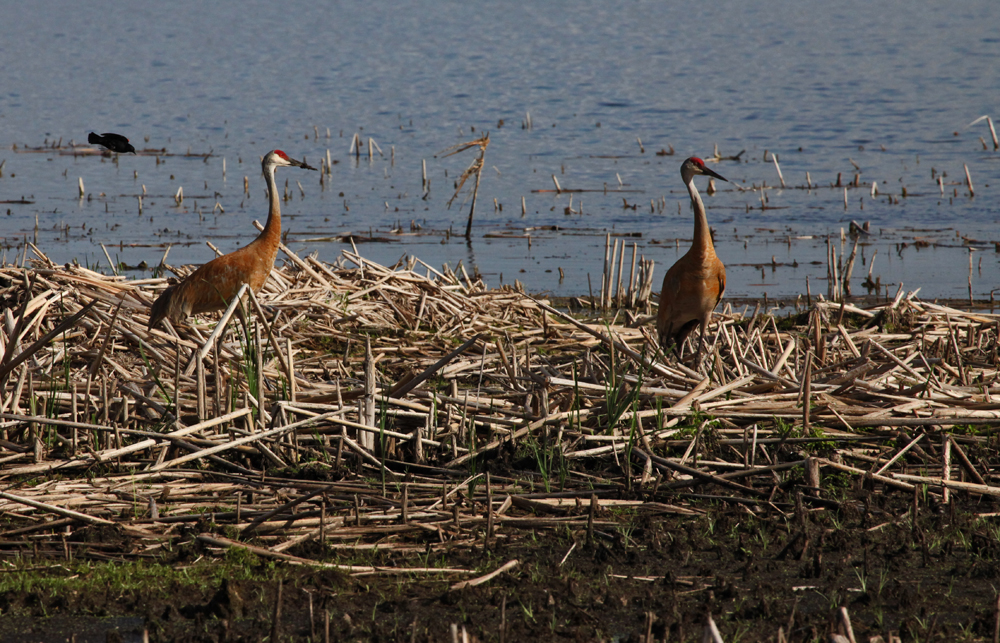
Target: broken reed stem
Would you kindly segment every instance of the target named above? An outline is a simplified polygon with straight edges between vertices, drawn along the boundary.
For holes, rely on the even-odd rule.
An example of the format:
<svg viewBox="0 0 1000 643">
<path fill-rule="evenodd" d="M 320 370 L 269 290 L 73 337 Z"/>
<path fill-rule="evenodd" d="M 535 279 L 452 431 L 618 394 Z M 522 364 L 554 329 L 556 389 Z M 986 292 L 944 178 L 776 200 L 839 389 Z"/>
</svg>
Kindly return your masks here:
<svg viewBox="0 0 1000 643">
<path fill-rule="evenodd" d="M 813 353 L 811 351 L 806 354 L 804 362 L 804 373 L 802 379 L 802 422 L 804 431 L 808 432 L 810 428 L 810 417 L 812 393 L 811 385 Z"/>
<path fill-rule="evenodd" d="M 365 337 L 364 381 L 363 418 L 360 423 L 373 429 L 376 425 L 375 421 L 376 413 L 375 391 L 376 387 L 375 376 L 375 362 L 372 351 L 370 337 Z M 369 450 L 374 449 L 374 434 L 369 432 L 363 432 L 359 437 L 362 445 Z"/>
<path fill-rule="evenodd" d="M 995 127 L 991 117 L 986 115 L 986 119 L 991 136 L 992 140 L 993 146 L 994 151 L 1000 149 L 1000 142 L 998 139 Z"/>
<path fill-rule="evenodd" d="M 479 159 L 479 166 L 476 173 L 475 183 L 466 228 L 465 237 L 467 240 L 471 240 L 471 232 L 481 178 L 483 165 L 483 158 L 485 151 L 484 147 Z"/>
<path fill-rule="evenodd" d="M 602 274 L 602 279 L 600 297 L 600 308 L 602 311 L 607 309 L 609 306 L 607 295 L 610 282 L 611 249 L 610 242 L 610 233 L 607 233 L 605 242 L 604 264 Z"/>
<path fill-rule="evenodd" d="M 786 187 L 785 181 L 778 161 L 778 154 L 772 154 L 772 160 L 778 175 L 781 186 L 784 188 Z"/>
<path fill-rule="evenodd" d="M 621 251 L 618 258 L 616 297 L 616 306 L 621 307 L 623 302 L 622 286 L 625 251 L 625 241 L 622 239 L 621 246 Z M 616 241 L 616 250 L 618 245 Z"/>
<path fill-rule="evenodd" d="M 846 297 L 851 297 L 851 292 L 850 281 L 853 271 L 858 245 L 861 236 L 860 234 L 855 237 L 854 243 L 842 276 L 840 281 L 842 285 L 842 293 L 841 302 Z"/>
<path fill-rule="evenodd" d="M 969 191 L 970 198 L 975 196 L 975 191 L 967 164 L 963 164 L 966 179 L 966 183 Z"/>
<path fill-rule="evenodd" d="M 951 476 L 951 444 L 952 446 L 951 436 L 947 434 L 942 434 L 942 480 L 946 483 L 949 481 Z M 950 490 L 945 483 L 942 490 L 942 501 L 945 505 L 950 502 Z"/>
<path fill-rule="evenodd" d="M 635 306 L 636 298 L 636 294 L 635 290 L 636 284 L 636 271 L 637 249 L 637 243 L 633 242 L 632 246 L 631 269 L 628 284 L 627 301 L 627 305 L 631 308 Z"/>
<path fill-rule="evenodd" d="M 970 247 L 968 250 L 969 265 L 968 276 L 968 291 L 970 307 L 974 305 L 973 294 L 973 287 L 972 283 L 973 277 L 973 253 L 974 249 Z"/>
</svg>

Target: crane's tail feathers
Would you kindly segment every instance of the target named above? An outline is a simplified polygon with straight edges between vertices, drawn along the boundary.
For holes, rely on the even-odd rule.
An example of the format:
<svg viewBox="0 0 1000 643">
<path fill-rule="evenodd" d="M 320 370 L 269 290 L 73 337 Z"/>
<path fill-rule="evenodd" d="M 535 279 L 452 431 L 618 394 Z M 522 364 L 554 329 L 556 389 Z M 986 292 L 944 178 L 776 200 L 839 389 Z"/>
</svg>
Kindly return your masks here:
<svg viewBox="0 0 1000 643">
<path fill-rule="evenodd" d="M 699 320 L 691 320 L 683 325 L 675 331 L 672 326 L 666 329 L 660 336 L 660 343 L 662 350 L 666 353 L 673 352 L 678 358 L 682 357 L 682 353 L 683 347 L 688 336 L 699 324 Z"/>
<path fill-rule="evenodd" d="M 172 296 L 177 287 L 177 283 L 163 291 L 150 307 L 148 330 L 152 330 L 156 326 L 164 319 L 169 316 Z"/>
</svg>

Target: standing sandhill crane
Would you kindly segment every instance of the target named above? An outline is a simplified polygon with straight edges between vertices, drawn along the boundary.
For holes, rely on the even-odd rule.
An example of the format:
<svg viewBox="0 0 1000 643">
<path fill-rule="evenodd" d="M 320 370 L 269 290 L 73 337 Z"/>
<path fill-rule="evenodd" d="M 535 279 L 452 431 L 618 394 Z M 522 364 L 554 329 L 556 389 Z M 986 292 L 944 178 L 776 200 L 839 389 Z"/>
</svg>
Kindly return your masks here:
<svg viewBox="0 0 1000 643">
<path fill-rule="evenodd" d="M 706 175 L 727 181 L 724 177 L 706 167 L 702 158 L 690 157 L 681 165 L 681 176 L 687 187 L 694 212 L 694 234 L 691 249 L 669 269 L 664 278 L 660 296 L 657 325 L 661 347 L 666 351 L 672 347 L 681 355 L 684 342 L 695 326 L 700 324 L 701 332 L 697 352 L 700 356 L 708 323 L 714 309 L 724 293 L 726 282 L 725 267 L 715 252 L 703 202 L 693 180 L 696 175 Z"/>
<path fill-rule="evenodd" d="M 91 132 L 88 137 L 88 143 L 100 145 L 113 152 L 118 153 L 136 153 L 134 147 L 129 143 L 129 139 L 119 134 L 113 133 L 105 133 L 101 135 Z"/>
<path fill-rule="evenodd" d="M 166 289 L 151 306 L 148 326 L 150 330 L 166 317 L 176 322 L 194 314 L 224 309 L 238 292 L 243 284 L 247 284 L 256 294 L 264 284 L 273 266 L 280 243 L 281 227 L 280 199 L 274 176 L 276 167 L 293 166 L 311 170 L 316 169 L 303 162 L 291 159 L 282 150 L 273 150 L 262 159 L 262 171 L 268 185 L 269 205 L 268 217 L 264 229 L 256 239 L 248 245 L 233 252 L 216 258 L 200 267 L 181 282 Z"/>
</svg>

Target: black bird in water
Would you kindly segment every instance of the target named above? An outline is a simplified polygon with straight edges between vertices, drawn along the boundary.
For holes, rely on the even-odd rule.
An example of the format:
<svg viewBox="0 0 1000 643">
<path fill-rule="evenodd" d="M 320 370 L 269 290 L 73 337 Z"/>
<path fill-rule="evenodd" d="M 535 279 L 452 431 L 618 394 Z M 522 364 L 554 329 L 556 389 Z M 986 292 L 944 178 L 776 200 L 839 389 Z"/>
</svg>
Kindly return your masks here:
<svg viewBox="0 0 1000 643">
<path fill-rule="evenodd" d="M 126 137 L 115 133 L 105 133 L 101 135 L 91 132 L 88 137 L 88 143 L 100 145 L 113 152 L 120 153 L 136 153 L 134 148 Z"/>
</svg>

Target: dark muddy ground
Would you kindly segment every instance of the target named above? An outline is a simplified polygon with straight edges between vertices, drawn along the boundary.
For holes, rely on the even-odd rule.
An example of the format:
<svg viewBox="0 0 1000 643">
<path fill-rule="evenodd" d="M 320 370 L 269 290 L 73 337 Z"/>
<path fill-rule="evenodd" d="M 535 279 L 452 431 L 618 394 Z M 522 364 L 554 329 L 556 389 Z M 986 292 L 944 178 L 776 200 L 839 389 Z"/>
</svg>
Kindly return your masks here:
<svg viewBox="0 0 1000 643">
<path fill-rule="evenodd" d="M 428 566 L 471 567 L 486 573 L 515 558 L 519 566 L 478 587 L 450 592 L 448 580 L 380 575 L 358 576 L 293 567 L 232 550 L 223 560 L 213 560 L 194 539 L 161 556 L 126 564 L 100 562 L 102 546 L 129 547 L 112 533 L 80 530 L 77 537 L 90 538 L 94 546 L 69 563 L 40 550 L 37 558 L 5 562 L 0 578 L 0 641 L 141 641 L 139 622 L 108 620 L 124 616 L 142 619 L 152 641 L 323 641 L 326 626 L 331 641 L 451 641 L 453 624 L 480 641 L 698 641 L 708 614 L 712 614 L 726 641 L 776 641 L 780 626 L 790 641 L 824 641 L 836 628 L 839 608 L 848 607 L 857 641 L 897 633 L 905 641 L 993 640 L 1000 573 L 1000 525 L 994 517 L 981 517 L 998 510 L 994 500 L 956 497 L 945 507 L 931 493 L 912 494 L 862 486 L 846 479 L 838 494 L 794 508 L 662 495 L 662 500 L 705 510 L 704 516 L 600 511 L 598 518 L 616 525 L 597 529 L 588 545 L 586 530 L 541 530 L 508 544 L 502 531 L 486 550 L 481 536 L 473 545 L 457 544 L 418 556 Z M 303 550 L 287 552 L 339 562 L 413 565 L 414 556 L 385 553 L 346 560 L 311 543 Z"/>
</svg>

